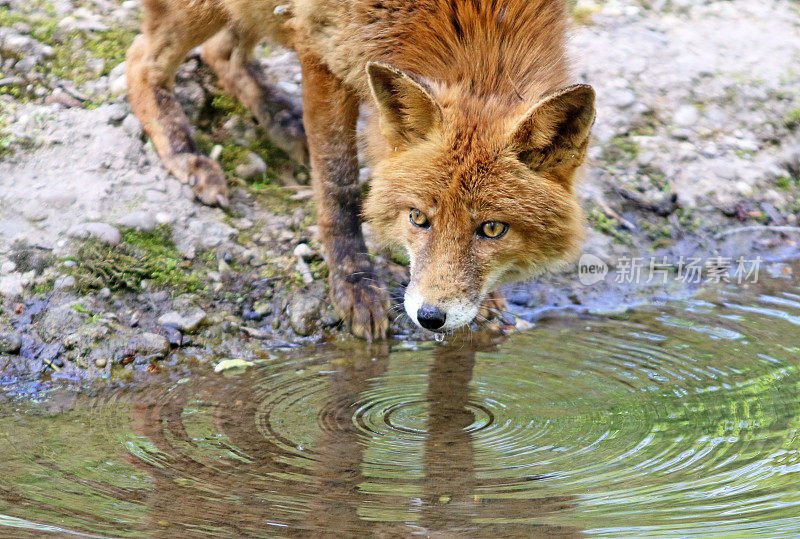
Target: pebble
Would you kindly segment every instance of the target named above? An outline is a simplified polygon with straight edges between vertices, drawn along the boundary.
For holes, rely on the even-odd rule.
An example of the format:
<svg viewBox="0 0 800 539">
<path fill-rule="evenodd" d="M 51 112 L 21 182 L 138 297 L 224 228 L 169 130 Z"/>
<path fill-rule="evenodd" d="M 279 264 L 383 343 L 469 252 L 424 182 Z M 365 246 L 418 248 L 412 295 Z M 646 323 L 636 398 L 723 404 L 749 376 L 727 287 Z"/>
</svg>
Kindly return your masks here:
<svg viewBox="0 0 800 539">
<path fill-rule="evenodd" d="M 38 41 L 28 36 L 18 34 L 13 29 L 3 26 L 0 30 L 0 44 L 5 53 L 14 53 L 23 57 L 32 56 L 38 61 L 52 56 L 54 52 L 53 48 Z"/>
<path fill-rule="evenodd" d="M 137 117 L 133 114 L 129 114 L 122 122 L 121 126 L 124 132 L 128 135 L 133 138 L 140 138 L 143 132 L 143 128 L 141 123 Z"/>
<path fill-rule="evenodd" d="M 21 296 L 23 292 L 23 280 L 20 274 L 13 273 L 6 276 L 0 277 L 0 296 L 3 296 L 11 298 Z"/>
<path fill-rule="evenodd" d="M 170 311 L 158 318 L 158 323 L 163 326 L 171 326 L 176 328 L 185 333 L 193 333 L 206 321 L 207 315 L 201 308 L 184 313 L 179 313 L 176 311 Z"/>
<path fill-rule="evenodd" d="M 74 276 L 69 275 L 65 276 L 61 276 L 56 279 L 53 286 L 55 290 L 63 290 L 72 288 L 76 285 L 76 280 Z"/>
<path fill-rule="evenodd" d="M 253 307 L 253 311 L 262 318 L 270 314 L 272 314 L 273 310 L 272 299 L 263 299 L 256 302 Z"/>
<path fill-rule="evenodd" d="M 305 336 L 311 335 L 316 330 L 316 323 L 319 318 L 320 302 L 318 298 L 308 295 L 299 298 L 292 302 L 288 308 L 292 328 L 298 335 Z"/>
<path fill-rule="evenodd" d="M 110 105 L 105 109 L 108 116 L 109 122 L 114 123 L 119 123 L 123 121 L 127 116 L 128 112 L 126 108 L 120 104 L 114 104 Z"/>
<path fill-rule="evenodd" d="M 171 346 L 167 338 L 161 335 L 153 333 L 146 332 L 134 336 L 129 343 L 130 348 L 134 349 L 139 354 L 147 356 L 155 356 L 161 358 L 165 357 L 171 351 Z"/>
<path fill-rule="evenodd" d="M 290 199 L 294 201 L 306 201 L 312 199 L 314 196 L 314 191 L 310 189 L 304 189 L 306 190 L 301 190 L 290 196 Z"/>
<path fill-rule="evenodd" d="M 0 353 L 5 354 L 15 354 L 19 352 L 22 345 L 22 339 L 17 333 L 9 332 L 0 332 Z"/>
<path fill-rule="evenodd" d="M 215 367 L 213 372 L 218 373 L 228 370 L 233 369 L 240 369 L 250 367 L 255 364 L 252 362 L 240 359 L 227 359 L 220 361 Z"/>
<path fill-rule="evenodd" d="M 7 274 L 11 273 L 15 271 L 17 267 L 15 263 L 10 261 L 7 261 L 0 264 L 0 274 Z"/>
<path fill-rule="evenodd" d="M 97 358 L 94 363 L 97 368 L 102 369 L 106 367 L 107 365 L 107 359 L 103 358 Z"/>
<path fill-rule="evenodd" d="M 301 243 L 296 246 L 293 252 L 294 256 L 298 258 L 298 259 L 307 260 L 314 256 L 314 253 L 310 247 L 305 243 Z"/>
<path fill-rule="evenodd" d="M 238 177 L 244 180 L 253 180 L 260 179 L 267 171 L 267 165 L 261 157 L 253 152 L 249 152 L 246 157 L 247 161 L 244 163 L 236 167 L 235 172 Z"/>
<path fill-rule="evenodd" d="M 112 69 L 108 75 L 110 83 L 109 85 L 109 89 L 112 95 L 120 95 L 127 92 L 127 78 L 125 72 L 126 63 L 122 62 Z"/>
<path fill-rule="evenodd" d="M 119 218 L 115 223 L 120 226 L 134 229 L 145 232 L 149 232 L 155 229 L 157 225 L 156 219 L 150 212 L 144 211 L 135 211 Z"/>
<path fill-rule="evenodd" d="M 683 105 L 674 113 L 673 120 L 674 124 L 681 127 L 694 127 L 700 119 L 700 115 L 697 107 L 690 105 Z"/>
<path fill-rule="evenodd" d="M 85 240 L 92 238 L 111 245 L 118 245 L 121 241 L 121 234 L 116 228 L 108 224 L 100 222 L 92 222 L 75 225 L 66 232 L 68 236 L 75 239 Z"/>
<path fill-rule="evenodd" d="M 633 105 L 636 101 L 636 95 L 629 89 L 619 89 L 610 91 L 605 97 L 605 101 L 606 101 L 619 109 L 624 109 Z"/>
</svg>

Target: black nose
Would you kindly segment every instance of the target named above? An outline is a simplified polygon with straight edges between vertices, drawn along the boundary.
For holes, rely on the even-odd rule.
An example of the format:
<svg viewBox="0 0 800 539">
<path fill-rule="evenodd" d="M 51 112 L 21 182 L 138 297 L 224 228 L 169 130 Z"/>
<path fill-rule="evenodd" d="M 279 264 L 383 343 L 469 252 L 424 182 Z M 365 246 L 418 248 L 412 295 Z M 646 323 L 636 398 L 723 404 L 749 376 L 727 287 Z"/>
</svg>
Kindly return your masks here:
<svg viewBox="0 0 800 539">
<path fill-rule="evenodd" d="M 417 318 L 420 325 L 427 330 L 434 331 L 444 326 L 446 319 L 446 314 L 436 307 L 427 305 L 423 305 L 417 312 Z"/>
</svg>

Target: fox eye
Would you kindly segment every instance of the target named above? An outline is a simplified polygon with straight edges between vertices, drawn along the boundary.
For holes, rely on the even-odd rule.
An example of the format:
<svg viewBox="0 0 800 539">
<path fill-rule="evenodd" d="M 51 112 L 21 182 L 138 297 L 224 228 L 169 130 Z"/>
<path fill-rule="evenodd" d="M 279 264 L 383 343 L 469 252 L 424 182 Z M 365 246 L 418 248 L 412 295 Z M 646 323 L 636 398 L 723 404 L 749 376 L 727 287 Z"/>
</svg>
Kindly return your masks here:
<svg viewBox="0 0 800 539">
<path fill-rule="evenodd" d="M 426 229 L 430 228 L 430 223 L 426 215 L 417 209 L 413 208 L 410 213 L 410 219 L 412 223 L 416 226 L 421 228 Z"/>
<path fill-rule="evenodd" d="M 486 222 L 481 225 L 476 232 L 479 237 L 490 239 L 499 239 L 505 235 L 509 228 L 508 224 L 492 221 L 490 222 Z"/>
</svg>

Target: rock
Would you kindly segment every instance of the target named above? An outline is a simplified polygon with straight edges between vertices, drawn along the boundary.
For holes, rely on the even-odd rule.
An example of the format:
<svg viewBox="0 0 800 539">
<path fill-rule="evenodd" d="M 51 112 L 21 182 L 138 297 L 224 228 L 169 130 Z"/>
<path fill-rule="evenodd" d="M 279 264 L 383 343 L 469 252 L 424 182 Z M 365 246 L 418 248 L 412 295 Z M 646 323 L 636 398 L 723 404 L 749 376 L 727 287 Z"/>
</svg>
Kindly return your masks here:
<svg viewBox="0 0 800 539">
<path fill-rule="evenodd" d="M 683 141 L 690 140 L 693 134 L 691 130 L 684 128 L 676 128 L 671 133 L 672 138 Z"/>
<path fill-rule="evenodd" d="M 694 105 L 683 105 L 674 113 L 673 120 L 674 124 L 681 127 L 694 127 L 700 119 L 699 111 Z"/>
<path fill-rule="evenodd" d="M 97 368 L 102 369 L 106 367 L 107 365 L 107 359 L 105 358 L 97 358 L 94 363 Z"/>
<path fill-rule="evenodd" d="M 56 279 L 53 286 L 55 290 L 60 290 L 69 289 L 74 287 L 76 283 L 75 277 L 69 275 L 65 276 L 61 276 Z"/>
<path fill-rule="evenodd" d="M 245 180 L 251 180 L 260 179 L 267 171 L 267 166 L 263 159 L 252 151 L 247 154 L 247 161 L 244 163 L 236 167 L 235 171 L 237 176 Z"/>
<path fill-rule="evenodd" d="M 16 354 L 19 352 L 22 345 L 22 340 L 19 334 L 11 332 L 0 332 L 0 354 Z"/>
<path fill-rule="evenodd" d="M 303 242 L 295 247 L 293 252 L 294 256 L 298 258 L 298 259 L 307 260 L 313 257 L 314 253 L 308 245 Z"/>
<path fill-rule="evenodd" d="M 117 96 L 125 94 L 127 91 L 127 76 L 121 76 L 111 80 L 109 87 L 109 90 L 112 95 Z"/>
<path fill-rule="evenodd" d="M 48 345 L 43 348 L 37 357 L 49 366 L 62 367 L 64 366 L 64 361 L 60 357 L 64 350 L 64 347 L 59 341 Z"/>
<path fill-rule="evenodd" d="M 115 66 L 110 70 L 108 75 L 111 80 L 121 77 L 124 77 L 126 73 L 126 62 L 124 61 Z"/>
<path fill-rule="evenodd" d="M 178 348 L 183 345 L 183 336 L 180 331 L 176 328 L 171 326 L 164 326 L 163 331 L 166 335 L 166 337 L 171 347 Z"/>
<path fill-rule="evenodd" d="M 206 102 L 206 93 L 202 86 L 194 80 L 189 79 L 184 81 L 176 87 L 175 94 L 179 102 L 183 105 L 183 109 L 192 122 L 196 122 L 202 109 Z"/>
<path fill-rule="evenodd" d="M 109 73 L 108 77 L 110 82 L 109 87 L 111 94 L 115 96 L 125 94 L 127 91 L 127 79 L 125 71 L 126 67 L 126 62 L 122 62 L 113 68 Z"/>
<path fill-rule="evenodd" d="M 134 336 L 131 340 L 129 346 L 138 354 L 146 356 L 154 356 L 162 358 L 169 354 L 171 346 L 167 338 L 161 335 L 153 333 L 146 332 Z"/>
<path fill-rule="evenodd" d="M 68 335 L 72 333 L 77 333 L 81 334 L 80 330 L 84 327 L 87 316 L 77 311 L 70 302 L 60 305 L 52 306 L 45 310 L 41 319 L 37 324 L 37 330 L 43 339 L 50 341 L 63 338 L 64 335 Z M 99 327 L 99 325 L 92 325 Z"/>
<path fill-rule="evenodd" d="M 121 241 L 121 236 L 119 231 L 114 227 L 108 224 L 100 222 L 91 222 L 76 225 L 72 227 L 67 231 L 67 235 L 72 238 L 83 240 L 87 240 L 93 238 L 105 243 L 112 245 L 118 245 Z"/>
<path fill-rule="evenodd" d="M 140 138 L 143 132 L 143 128 L 141 123 L 137 117 L 133 114 L 129 114 L 122 122 L 121 126 L 124 132 L 134 138 Z"/>
<path fill-rule="evenodd" d="M 158 322 L 161 325 L 174 327 L 185 333 L 194 333 L 206 320 L 207 314 L 201 309 L 196 309 L 183 314 L 176 311 L 170 311 L 159 317 Z"/>
<path fill-rule="evenodd" d="M 256 302 L 253 307 L 253 311 L 262 318 L 270 314 L 272 314 L 273 310 L 272 300 L 269 298 L 263 299 Z"/>
<path fill-rule="evenodd" d="M 108 121 L 112 124 L 119 124 L 127 117 L 128 113 L 127 108 L 120 104 L 113 104 L 105 107 L 104 109 L 108 117 Z"/>
<path fill-rule="evenodd" d="M 21 35 L 12 29 L 7 27 L 2 27 L 0 30 L 0 49 L 3 49 L 4 54 L 9 53 L 13 53 L 23 57 L 33 56 L 38 64 L 42 59 L 51 57 L 54 52 L 53 48 L 38 41 L 28 36 Z"/>
<path fill-rule="evenodd" d="M 67 108 L 80 107 L 82 103 L 59 88 L 57 88 L 45 99 L 45 103 L 50 104 L 57 104 Z"/>
<path fill-rule="evenodd" d="M 290 196 L 290 199 L 294 201 L 306 201 L 312 199 L 314 196 L 314 191 L 310 189 L 304 189 L 306 190 L 301 190 Z"/>
<path fill-rule="evenodd" d="M 605 99 L 609 103 L 615 107 L 621 109 L 627 108 L 633 105 L 636 101 L 636 95 L 630 89 L 617 89 L 609 92 Z"/>
<path fill-rule="evenodd" d="M 227 359 L 220 361 L 215 367 L 213 372 L 218 373 L 228 370 L 233 369 L 241 369 L 253 366 L 255 364 L 252 362 L 240 359 Z"/>
<path fill-rule="evenodd" d="M 23 292 L 23 279 L 21 275 L 16 273 L 11 274 L 6 276 L 0 277 L 0 296 L 3 296 L 11 298 L 21 296 Z"/>
<path fill-rule="evenodd" d="M 16 71 L 23 72 L 28 72 L 38 64 L 40 59 L 34 55 L 29 55 L 22 59 L 17 62 L 14 67 Z"/>
<path fill-rule="evenodd" d="M 154 216 L 150 212 L 144 211 L 136 211 L 120 217 L 115 223 L 120 226 L 134 229 L 145 232 L 149 232 L 155 229 L 157 224 Z"/>
<path fill-rule="evenodd" d="M 301 297 L 290 304 L 288 308 L 292 328 L 298 335 L 305 336 L 311 335 L 316 328 L 316 323 L 319 319 L 320 301 L 319 299 L 310 295 L 306 295 Z"/>
<path fill-rule="evenodd" d="M 11 261 L 7 261 L 0 264 L 0 274 L 9 274 L 15 271 L 17 267 L 15 263 Z"/>
</svg>

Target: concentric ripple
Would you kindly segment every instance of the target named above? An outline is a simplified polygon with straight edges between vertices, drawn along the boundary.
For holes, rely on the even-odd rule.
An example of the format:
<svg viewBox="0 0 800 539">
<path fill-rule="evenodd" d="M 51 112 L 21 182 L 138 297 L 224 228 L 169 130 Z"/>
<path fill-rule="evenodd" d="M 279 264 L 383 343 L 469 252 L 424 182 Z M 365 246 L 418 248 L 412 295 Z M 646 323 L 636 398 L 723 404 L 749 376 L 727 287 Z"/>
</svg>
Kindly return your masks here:
<svg viewBox="0 0 800 539">
<path fill-rule="evenodd" d="M 167 535 L 261 536 L 323 534 L 400 536 L 438 532 L 461 536 L 507 536 L 584 533 L 616 537 L 628 535 L 661 537 L 756 534 L 793 537 L 800 529 L 800 289 L 790 281 L 776 279 L 749 291 L 727 287 L 693 300 L 607 319 L 555 320 L 491 346 L 464 342 L 395 345 L 393 350 L 330 347 L 314 350 L 312 359 L 298 355 L 274 357 L 245 373 L 154 385 L 139 391 L 113 391 L 93 398 L 63 394 L 43 405 L 13 403 L 0 406 L 0 535 L 35 535 L 41 531 L 116 536 Z"/>
</svg>

